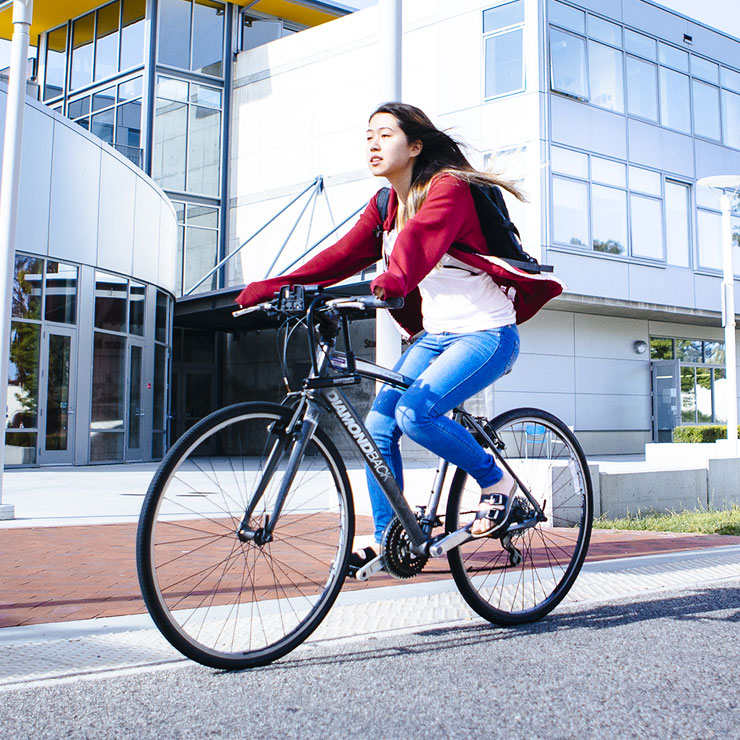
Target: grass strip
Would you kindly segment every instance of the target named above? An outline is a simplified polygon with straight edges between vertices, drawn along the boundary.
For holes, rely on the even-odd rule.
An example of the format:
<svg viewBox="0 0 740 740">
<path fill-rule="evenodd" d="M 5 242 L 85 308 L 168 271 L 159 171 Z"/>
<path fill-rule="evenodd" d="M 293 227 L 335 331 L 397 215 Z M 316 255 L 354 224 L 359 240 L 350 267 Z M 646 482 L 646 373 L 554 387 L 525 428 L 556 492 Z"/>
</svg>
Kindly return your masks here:
<svg viewBox="0 0 740 740">
<path fill-rule="evenodd" d="M 638 512 L 634 515 L 629 513 L 626 517 L 615 519 L 601 518 L 594 520 L 593 528 L 608 529 L 675 532 L 680 533 L 694 533 L 732 535 L 740 535 L 740 506 L 734 505 L 730 509 L 720 510 L 710 510 L 676 511 L 665 513 L 653 511 Z"/>
</svg>

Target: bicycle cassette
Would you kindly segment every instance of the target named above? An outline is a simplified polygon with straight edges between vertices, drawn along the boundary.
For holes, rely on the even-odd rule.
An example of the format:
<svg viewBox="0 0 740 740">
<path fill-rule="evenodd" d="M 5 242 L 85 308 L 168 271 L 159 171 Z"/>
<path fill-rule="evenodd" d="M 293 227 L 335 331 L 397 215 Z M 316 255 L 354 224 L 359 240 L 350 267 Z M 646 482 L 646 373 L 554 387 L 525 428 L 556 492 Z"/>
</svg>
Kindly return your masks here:
<svg viewBox="0 0 740 740">
<path fill-rule="evenodd" d="M 394 516 L 385 529 L 381 544 L 381 550 L 384 560 L 385 570 L 396 579 L 408 579 L 419 574 L 423 569 L 428 559 L 428 556 L 420 556 L 415 553 L 411 542 L 399 519 Z"/>
</svg>

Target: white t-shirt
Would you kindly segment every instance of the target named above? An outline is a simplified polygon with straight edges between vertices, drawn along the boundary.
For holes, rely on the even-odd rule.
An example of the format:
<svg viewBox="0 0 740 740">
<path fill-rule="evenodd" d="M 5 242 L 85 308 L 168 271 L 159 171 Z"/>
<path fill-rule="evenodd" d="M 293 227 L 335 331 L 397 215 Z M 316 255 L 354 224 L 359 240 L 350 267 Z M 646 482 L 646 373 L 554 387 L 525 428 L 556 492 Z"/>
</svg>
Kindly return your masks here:
<svg viewBox="0 0 740 740">
<path fill-rule="evenodd" d="M 513 304 L 489 275 L 474 268 L 445 253 L 439 262 L 419 284 L 422 301 L 423 328 L 430 333 L 465 333 L 496 328 L 516 323 L 516 316 Z M 386 269 L 397 237 L 397 230 L 383 233 L 383 253 Z"/>
</svg>

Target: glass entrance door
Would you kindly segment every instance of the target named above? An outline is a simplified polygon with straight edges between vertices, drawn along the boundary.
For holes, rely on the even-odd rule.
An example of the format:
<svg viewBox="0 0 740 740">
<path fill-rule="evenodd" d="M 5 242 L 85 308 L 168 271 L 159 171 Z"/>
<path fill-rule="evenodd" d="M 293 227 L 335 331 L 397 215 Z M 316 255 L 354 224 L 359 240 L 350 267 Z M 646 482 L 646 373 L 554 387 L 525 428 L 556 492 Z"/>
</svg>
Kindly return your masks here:
<svg viewBox="0 0 740 740">
<path fill-rule="evenodd" d="M 73 464 L 75 419 L 75 402 L 74 393 L 76 372 L 75 363 L 75 349 L 76 333 L 75 329 L 49 328 L 43 330 L 41 346 L 41 373 L 39 433 L 39 463 L 44 464 Z"/>
<path fill-rule="evenodd" d="M 126 447 L 125 460 L 130 461 L 144 460 L 143 441 L 146 436 L 145 423 L 146 416 L 143 402 L 146 397 L 143 386 L 144 374 L 144 347 L 142 343 L 130 341 L 128 356 L 128 381 L 127 398 Z"/>
<path fill-rule="evenodd" d="M 672 429 L 680 424 L 679 409 L 679 362 L 675 360 L 653 360 L 651 364 L 653 413 L 653 442 L 672 442 Z"/>
</svg>

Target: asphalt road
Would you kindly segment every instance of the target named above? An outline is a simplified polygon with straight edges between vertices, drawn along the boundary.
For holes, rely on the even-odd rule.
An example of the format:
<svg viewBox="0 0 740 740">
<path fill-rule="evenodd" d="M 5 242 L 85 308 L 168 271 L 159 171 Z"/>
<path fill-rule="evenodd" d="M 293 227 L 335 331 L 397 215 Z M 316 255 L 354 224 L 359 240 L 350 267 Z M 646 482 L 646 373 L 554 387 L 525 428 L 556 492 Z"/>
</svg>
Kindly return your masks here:
<svg viewBox="0 0 740 740">
<path fill-rule="evenodd" d="M 511 739 L 624 738 L 740 739 L 740 639 L 740 580 L 716 582 L 697 590 L 662 591 L 640 598 L 562 609 L 539 623 L 509 630 L 479 623 L 391 636 L 305 646 L 271 666 L 238 673 L 226 673 L 191 665 L 142 669 L 127 673 L 72 679 L 0 692 L 0 735 L 7 740 L 53 738 L 392 738 L 507 738 Z"/>
</svg>

